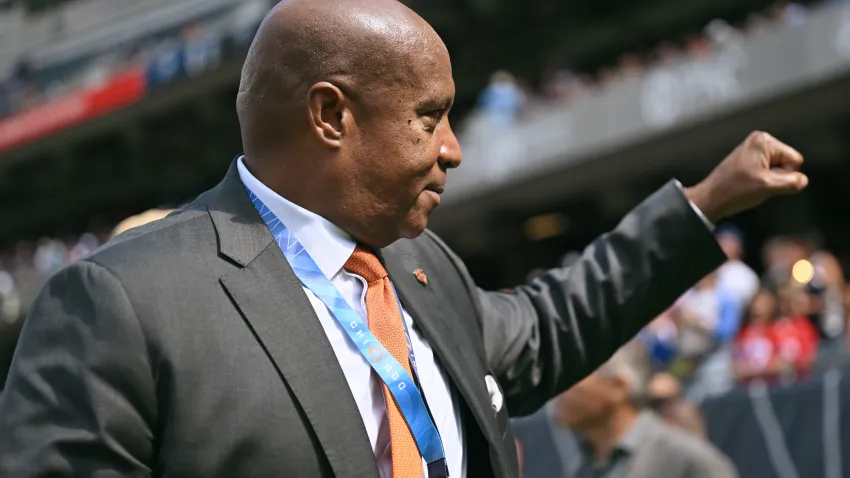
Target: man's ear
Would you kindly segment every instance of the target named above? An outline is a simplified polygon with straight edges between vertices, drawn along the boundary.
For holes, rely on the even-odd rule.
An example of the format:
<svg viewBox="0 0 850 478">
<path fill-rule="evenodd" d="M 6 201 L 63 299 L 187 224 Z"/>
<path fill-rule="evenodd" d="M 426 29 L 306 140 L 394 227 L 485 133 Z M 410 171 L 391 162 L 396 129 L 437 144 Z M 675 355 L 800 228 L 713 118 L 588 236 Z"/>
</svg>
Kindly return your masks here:
<svg viewBox="0 0 850 478">
<path fill-rule="evenodd" d="M 347 98 L 338 87 L 328 82 L 320 82 L 313 85 L 309 90 L 307 96 L 308 116 L 310 128 L 320 140 L 330 148 L 337 148 L 341 147 L 341 141 L 345 134 L 351 112 Z"/>
</svg>

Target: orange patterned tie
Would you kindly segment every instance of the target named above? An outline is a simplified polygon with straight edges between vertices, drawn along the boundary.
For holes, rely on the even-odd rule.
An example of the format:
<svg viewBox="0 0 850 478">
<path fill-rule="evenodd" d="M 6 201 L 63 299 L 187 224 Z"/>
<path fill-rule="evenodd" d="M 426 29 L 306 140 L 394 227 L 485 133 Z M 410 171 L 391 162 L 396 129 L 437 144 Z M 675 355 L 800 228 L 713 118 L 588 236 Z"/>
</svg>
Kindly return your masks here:
<svg viewBox="0 0 850 478">
<path fill-rule="evenodd" d="M 408 348 L 401 316 L 397 301 L 387 272 L 376 256 L 368 250 L 358 246 L 344 266 L 346 270 L 362 277 L 367 281 L 366 303 L 368 326 L 372 333 L 403 367 L 412 376 L 408 355 Z M 386 404 L 390 433 L 393 478 L 423 478 L 422 460 L 412 433 L 406 423 L 397 403 L 384 382 L 383 391 Z"/>
</svg>

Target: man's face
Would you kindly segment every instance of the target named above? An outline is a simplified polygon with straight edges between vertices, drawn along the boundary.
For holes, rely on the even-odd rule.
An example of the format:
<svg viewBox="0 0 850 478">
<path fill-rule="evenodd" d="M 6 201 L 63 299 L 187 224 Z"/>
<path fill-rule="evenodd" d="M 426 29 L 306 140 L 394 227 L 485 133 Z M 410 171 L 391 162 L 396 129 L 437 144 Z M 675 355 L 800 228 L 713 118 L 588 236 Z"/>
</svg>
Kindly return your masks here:
<svg viewBox="0 0 850 478">
<path fill-rule="evenodd" d="M 573 429 L 580 430 L 588 426 L 604 422 L 613 412 L 616 408 L 627 401 L 628 395 L 625 387 L 622 381 L 606 378 L 595 372 L 562 394 L 557 398 L 555 420 L 559 425 Z"/>
<path fill-rule="evenodd" d="M 449 123 L 448 114 L 454 100 L 454 87 L 449 56 L 440 42 L 408 55 L 409 59 L 401 76 L 405 81 L 397 81 L 369 92 L 363 100 L 361 111 L 355 109 L 356 135 L 348 155 L 353 187 L 349 200 L 363 209 L 360 214 L 362 226 L 369 229 L 360 236 L 368 236 L 371 242 L 385 245 L 399 238 L 414 238 L 426 229 L 428 215 L 439 205 L 447 175 L 447 170 L 459 166 L 461 159 L 460 147 Z"/>
</svg>

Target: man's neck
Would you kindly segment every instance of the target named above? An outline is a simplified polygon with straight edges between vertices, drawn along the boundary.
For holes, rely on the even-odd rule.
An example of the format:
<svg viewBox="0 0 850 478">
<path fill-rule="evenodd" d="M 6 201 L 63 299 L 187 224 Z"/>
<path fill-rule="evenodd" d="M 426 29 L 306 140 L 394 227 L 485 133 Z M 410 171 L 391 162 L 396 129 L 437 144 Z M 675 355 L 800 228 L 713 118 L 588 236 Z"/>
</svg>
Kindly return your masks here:
<svg viewBox="0 0 850 478">
<path fill-rule="evenodd" d="M 608 459 L 614 447 L 631 428 L 635 423 L 640 413 L 640 411 L 631 406 L 623 406 L 617 410 L 607 419 L 581 430 L 582 435 L 592 450 L 595 460 L 600 461 L 604 461 Z"/>
<path fill-rule="evenodd" d="M 300 165 L 296 162 L 286 163 L 282 161 L 260 160 L 246 156 L 243 159 L 243 163 L 250 173 L 259 181 L 275 193 L 280 196 L 304 209 L 323 216 L 323 209 L 318 205 L 313 193 L 317 190 L 323 190 L 316 183 L 318 179 L 318 174 L 301 174 L 298 170 Z"/>
</svg>

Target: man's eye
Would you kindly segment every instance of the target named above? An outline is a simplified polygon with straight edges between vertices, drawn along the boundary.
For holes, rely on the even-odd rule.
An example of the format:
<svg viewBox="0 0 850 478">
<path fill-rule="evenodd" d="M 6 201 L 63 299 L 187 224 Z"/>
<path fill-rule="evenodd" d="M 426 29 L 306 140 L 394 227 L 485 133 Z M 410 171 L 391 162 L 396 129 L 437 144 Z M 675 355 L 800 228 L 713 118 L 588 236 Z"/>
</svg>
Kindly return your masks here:
<svg viewBox="0 0 850 478">
<path fill-rule="evenodd" d="M 428 112 L 423 114 L 423 123 L 427 126 L 425 127 L 433 128 L 437 125 L 442 118 L 443 114 L 443 110 L 434 110 L 436 111 Z"/>
</svg>

